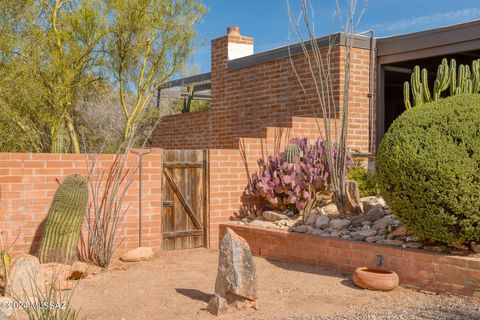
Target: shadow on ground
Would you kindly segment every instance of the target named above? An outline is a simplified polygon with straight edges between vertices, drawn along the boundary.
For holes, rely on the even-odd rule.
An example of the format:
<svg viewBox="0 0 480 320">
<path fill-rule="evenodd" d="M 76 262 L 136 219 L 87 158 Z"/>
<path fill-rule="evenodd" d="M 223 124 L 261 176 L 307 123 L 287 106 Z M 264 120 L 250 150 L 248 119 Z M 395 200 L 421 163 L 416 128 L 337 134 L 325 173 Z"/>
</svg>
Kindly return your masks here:
<svg viewBox="0 0 480 320">
<path fill-rule="evenodd" d="M 210 298 L 214 296 L 213 294 L 209 294 L 199 290 L 195 289 L 175 288 L 176 292 L 180 294 L 190 298 L 194 300 L 202 301 L 208 303 L 210 299 Z"/>
</svg>

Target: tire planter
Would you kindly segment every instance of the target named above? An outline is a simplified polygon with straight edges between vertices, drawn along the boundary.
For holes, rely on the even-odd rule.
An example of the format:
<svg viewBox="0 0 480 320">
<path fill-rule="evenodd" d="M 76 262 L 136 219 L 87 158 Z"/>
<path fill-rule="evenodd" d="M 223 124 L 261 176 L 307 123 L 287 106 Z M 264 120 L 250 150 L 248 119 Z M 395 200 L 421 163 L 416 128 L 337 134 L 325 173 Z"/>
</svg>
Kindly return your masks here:
<svg viewBox="0 0 480 320">
<path fill-rule="evenodd" d="M 380 291 L 390 291 L 396 288 L 399 283 L 399 279 L 398 274 L 392 271 L 380 270 L 376 269 L 372 269 L 364 267 L 360 267 L 355 270 L 353 274 L 353 282 L 358 286 L 365 289 Z"/>
</svg>

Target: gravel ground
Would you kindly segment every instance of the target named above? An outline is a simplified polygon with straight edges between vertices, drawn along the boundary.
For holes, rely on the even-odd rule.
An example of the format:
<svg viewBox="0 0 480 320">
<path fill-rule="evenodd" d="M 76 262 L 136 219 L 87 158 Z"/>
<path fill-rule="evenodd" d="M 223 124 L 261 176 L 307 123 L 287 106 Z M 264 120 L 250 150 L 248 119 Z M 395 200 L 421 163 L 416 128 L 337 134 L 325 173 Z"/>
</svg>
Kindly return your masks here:
<svg viewBox="0 0 480 320">
<path fill-rule="evenodd" d="M 102 271 L 94 277 L 80 281 L 73 298 L 73 306 L 80 308 L 81 316 L 91 320 L 164 320 L 293 320 L 336 319 L 393 319 L 397 320 L 410 319 L 480 319 L 480 299 L 477 300 L 427 294 L 400 287 L 390 292 L 379 292 L 359 289 L 352 283 L 350 275 L 344 275 L 313 266 L 267 260 L 254 256 L 257 271 L 259 296 L 258 303 L 259 309 L 232 310 L 229 314 L 217 318 L 204 310 L 213 293 L 218 265 L 218 251 L 202 249 L 166 252 L 150 261 L 131 263 L 114 262 L 109 270 Z"/>
<path fill-rule="evenodd" d="M 454 297 L 436 296 L 432 296 L 429 300 L 415 307 L 411 307 L 403 309 L 387 309 L 365 310 L 358 312 L 348 312 L 342 315 L 332 316 L 292 316 L 284 318 L 279 318 L 279 320 L 344 320 L 393 320 L 433 320 L 441 319 L 464 320 L 475 320 L 480 319 L 480 302 L 472 299 L 467 299 Z"/>
</svg>

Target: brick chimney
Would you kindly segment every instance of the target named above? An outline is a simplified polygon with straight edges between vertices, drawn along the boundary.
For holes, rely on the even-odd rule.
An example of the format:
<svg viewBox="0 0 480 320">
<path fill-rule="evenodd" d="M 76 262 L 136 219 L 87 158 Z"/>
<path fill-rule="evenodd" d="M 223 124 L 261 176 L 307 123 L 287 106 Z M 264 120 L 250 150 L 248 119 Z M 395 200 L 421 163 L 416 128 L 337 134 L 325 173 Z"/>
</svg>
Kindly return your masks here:
<svg viewBox="0 0 480 320">
<path fill-rule="evenodd" d="M 228 68 L 228 61 L 251 55 L 253 54 L 253 46 L 254 42 L 253 38 L 240 35 L 240 28 L 237 26 L 231 26 L 227 28 L 227 35 L 212 40 L 211 45 L 211 80 L 212 108 L 222 103 L 222 98 L 226 96 L 224 93 L 226 86 L 224 82 L 225 76 L 229 71 Z"/>
</svg>

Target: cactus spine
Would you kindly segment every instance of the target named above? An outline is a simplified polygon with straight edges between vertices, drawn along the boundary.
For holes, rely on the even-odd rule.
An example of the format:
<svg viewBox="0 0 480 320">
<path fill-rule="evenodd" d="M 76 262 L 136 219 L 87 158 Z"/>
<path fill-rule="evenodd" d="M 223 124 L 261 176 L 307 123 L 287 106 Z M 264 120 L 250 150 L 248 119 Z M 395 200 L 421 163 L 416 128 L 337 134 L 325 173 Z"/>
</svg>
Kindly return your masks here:
<svg viewBox="0 0 480 320">
<path fill-rule="evenodd" d="M 40 247 L 38 256 L 41 263 L 46 263 L 53 262 L 71 264 L 77 253 L 77 246 L 80 234 L 81 228 L 88 202 L 88 188 L 86 179 L 82 176 L 78 175 L 71 175 L 65 179 L 58 189 L 53 200 L 46 222 Z"/>
<path fill-rule="evenodd" d="M 289 144 L 286 148 L 284 155 L 284 157 L 285 161 L 290 163 L 299 162 L 300 160 L 301 155 L 301 151 L 300 147 L 296 144 Z"/>
<path fill-rule="evenodd" d="M 413 100 L 413 106 L 419 106 L 425 103 L 441 99 L 443 92 L 449 89 L 449 96 L 463 94 L 480 93 L 480 59 L 473 60 L 471 69 L 469 65 L 459 65 L 457 72 L 457 68 L 456 61 L 452 58 L 449 65 L 447 59 L 443 59 L 441 64 L 438 66 L 436 78 L 434 83 L 433 94 L 433 99 L 430 93 L 428 82 L 428 72 L 425 68 L 420 71 L 420 66 L 415 66 L 411 76 L 410 84 L 407 82 L 404 83 L 404 102 L 406 109 L 410 109 L 412 106 L 410 98 L 410 87 Z"/>
</svg>

